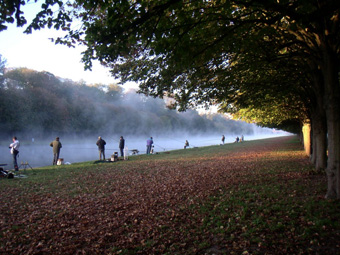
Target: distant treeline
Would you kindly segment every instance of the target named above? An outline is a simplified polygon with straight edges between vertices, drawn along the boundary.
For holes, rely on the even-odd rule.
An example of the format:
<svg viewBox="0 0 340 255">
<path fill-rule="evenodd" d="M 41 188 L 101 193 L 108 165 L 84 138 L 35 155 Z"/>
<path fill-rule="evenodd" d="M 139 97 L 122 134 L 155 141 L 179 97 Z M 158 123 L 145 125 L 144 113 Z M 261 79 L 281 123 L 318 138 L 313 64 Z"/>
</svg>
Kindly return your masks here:
<svg viewBox="0 0 340 255">
<path fill-rule="evenodd" d="M 123 93 L 122 88 L 116 84 L 106 85 L 101 84 L 87 85 L 83 82 L 76 82 L 59 78 L 48 72 L 39 72 L 23 68 L 8 70 L 0 78 L 0 125 L 2 136 L 15 134 L 40 136 L 53 135 L 82 135 L 112 132 L 123 134 L 145 135 L 178 132 L 187 132 L 191 134 L 196 134 L 205 132 L 218 133 L 250 134 L 254 131 L 252 125 L 228 119 L 219 114 L 209 115 L 199 115 L 197 111 L 191 110 L 181 113 L 167 108 L 164 100 L 147 97 L 133 92 Z"/>
</svg>

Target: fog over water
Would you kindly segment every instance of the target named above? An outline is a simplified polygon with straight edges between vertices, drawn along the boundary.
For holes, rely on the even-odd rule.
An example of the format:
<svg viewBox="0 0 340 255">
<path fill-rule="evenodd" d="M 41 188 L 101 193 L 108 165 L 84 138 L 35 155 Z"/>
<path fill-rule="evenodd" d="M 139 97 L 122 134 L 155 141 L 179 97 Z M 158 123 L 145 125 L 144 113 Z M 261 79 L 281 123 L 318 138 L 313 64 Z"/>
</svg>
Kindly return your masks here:
<svg viewBox="0 0 340 255">
<path fill-rule="evenodd" d="M 222 134 L 211 134 L 191 135 L 183 134 L 166 135 L 162 136 L 158 135 L 153 136 L 154 144 L 154 151 L 157 152 L 169 151 L 179 149 L 183 149 L 185 140 L 188 140 L 190 144 L 189 148 L 216 145 L 221 144 L 221 140 Z M 62 145 L 60 156 L 66 162 L 72 163 L 88 161 L 94 161 L 99 159 L 98 149 L 96 143 L 98 136 L 94 135 L 92 139 L 87 139 L 81 138 L 80 139 L 59 137 Z M 20 140 L 19 136 L 20 145 L 20 151 L 18 159 L 18 164 L 27 162 L 32 168 L 52 165 L 53 155 L 52 149 L 49 145 L 53 138 L 49 140 L 40 140 L 35 138 L 34 141 Z M 226 138 L 225 143 L 234 143 L 236 136 L 244 136 L 245 141 L 281 136 L 292 135 L 289 133 L 267 129 L 256 128 L 256 133 L 250 134 L 224 134 Z M 141 155 L 146 153 L 146 140 L 150 137 L 135 137 L 131 135 L 124 137 L 125 145 L 128 149 L 130 157 L 132 154 L 131 150 L 137 149 Z M 13 169 L 12 155 L 10 153 L 8 146 L 12 141 L 9 137 L 8 141 L 1 141 L 0 150 L 0 164 L 7 164 L 4 169 Z M 120 135 L 106 135 L 102 134 L 102 138 L 107 142 L 105 149 L 106 158 L 110 158 L 114 152 L 119 152 L 119 139 Z"/>
<path fill-rule="evenodd" d="M 50 73 L 18 68 L 7 72 L 6 84 L 0 87 L 0 98 L 2 103 L 0 129 L 0 164 L 7 164 L 6 169 L 13 169 L 12 157 L 8 147 L 15 135 L 21 143 L 18 163 L 28 163 L 33 167 L 40 167 L 52 164 L 53 156 L 52 149 L 49 145 L 58 135 L 62 144 L 60 156 L 66 162 L 72 163 L 99 160 L 99 155 L 96 143 L 98 136 L 102 136 L 107 143 L 106 148 L 106 158 L 110 158 L 113 153 L 118 152 L 119 138 L 123 134 L 130 155 L 132 150 L 138 150 L 140 155 L 146 153 L 146 141 L 151 135 L 154 139 L 154 151 L 159 152 L 183 149 L 186 140 L 190 142 L 190 147 L 197 147 L 220 144 L 222 135 L 226 137 L 225 143 L 233 143 L 236 137 L 244 135 L 245 140 L 251 140 L 288 134 L 241 121 L 233 120 L 230 115 L 224 113 L 219 114 L 217 105 L 208 109 L 201 106 L 181 112 L 173 108 L 173 98 L 153 98 L 138 93 L 134 90 L 125 90 L 116 84 L 95 84 L 89 86 L 81 82 L 74 82 L 57 77 Z"/>
</svg>

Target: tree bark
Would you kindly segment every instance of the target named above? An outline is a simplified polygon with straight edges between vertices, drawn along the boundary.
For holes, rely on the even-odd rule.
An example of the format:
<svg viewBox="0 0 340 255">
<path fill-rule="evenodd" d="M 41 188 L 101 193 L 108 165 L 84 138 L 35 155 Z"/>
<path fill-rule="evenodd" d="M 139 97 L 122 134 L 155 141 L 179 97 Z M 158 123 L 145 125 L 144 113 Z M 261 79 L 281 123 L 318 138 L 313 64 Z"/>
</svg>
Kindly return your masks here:
<svg viewBox="0 0 340 255">
<path fill-rule="evenodd" d="M 316 171 L 324 171 L 327 166 L 327 128 L 326 113 L 324 107 L 324 80 L 322 74 L 318 68 L 314 63 L 311 63 L 311 67 L 313 71 L 313 100 L 311 104 L 312 140 L 312 151 L 311 160 L 312 164 L 314 164 Z"/>
<path fill-rule="evenodd" d="M 322 66 L 324 75 L 325 95 L 325 107 L 327 120 L 328 142 L 328 153 L 327 170 L 328 186 L 327 191 L 326 198 L 335 198 L 340 199 L 340 86 L 338 76 L 339 69 L 338 64 L 336 57 L 336 53 L 331 51 L 327 47 L 323 51 L 323 61 Z"/>
<path fill-rule="evenodd" d="M 318 114 L 312 121 L 312 151 L 311 162 L 314 164 L 316 171 L 323 171 L 326 169 L 327 165 L 327 131 L 325 114 L 322 116 Z"/>
<path fill-rule="evenodd" d="M 307 156 L 310 156 L 311 154 L 311 126 L 309 122 L 305 122 L 304 124 L 303 122 L 302 134 L 303 132 L 303 139 L 304 149 Z"/>
</svg>

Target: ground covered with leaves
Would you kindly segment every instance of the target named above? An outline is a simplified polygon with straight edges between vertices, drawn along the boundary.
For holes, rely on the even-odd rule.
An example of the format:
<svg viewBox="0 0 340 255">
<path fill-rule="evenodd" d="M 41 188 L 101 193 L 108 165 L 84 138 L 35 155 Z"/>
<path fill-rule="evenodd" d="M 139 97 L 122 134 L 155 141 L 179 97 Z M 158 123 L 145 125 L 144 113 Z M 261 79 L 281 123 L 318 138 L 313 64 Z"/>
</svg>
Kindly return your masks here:
<svg viewBox="0 0 340 255">
<path fill-rule="evenodd" d="M 129 160 L 112 163 L 89 162 L 64 166 L 47 167 L 27 171 L 28 178 L 0 179 L 1 200 L 0 215 L 0 254 L 333 254 L 340 254 L 340 202 L 324 199 L 327 186 L 325 173 L 315 173 L 303 151 L 296 137 L 283 137 L 257 141 L 247 141 L 242 143 L 174 151 L 153 155 L 132 156 Z"/>
</svg>

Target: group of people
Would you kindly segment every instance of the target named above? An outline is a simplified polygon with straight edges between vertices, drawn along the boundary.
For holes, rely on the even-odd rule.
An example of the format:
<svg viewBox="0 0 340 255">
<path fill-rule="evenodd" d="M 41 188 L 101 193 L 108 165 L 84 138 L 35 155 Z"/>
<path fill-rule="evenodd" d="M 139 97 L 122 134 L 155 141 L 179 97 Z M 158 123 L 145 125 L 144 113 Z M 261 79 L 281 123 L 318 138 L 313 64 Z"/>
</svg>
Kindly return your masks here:
<svg viewBox="0 0 340 255">
<path fill-rule="evenodd" d="M 56 165 L 59 158 L 60 152 L 61 147 L 62 149 L 62 145 L 58 136 L 56 139 L 50 143 L 50 145 L 53 149 L 53 154 L 54 156 L 53 161 L 53 165 Z M 105 160 L 105 149 L 106 141 L 100 136 L 99 136 L 97 141 L 96 144 L 98 148 L 99 154 L 99 160 Z M 120 152 L 122 157 L 124 157 L 124 151 L 125 143 L 125 139 L 121 135 L 119 142 L 119 146 Z"/>
<path fill-rule="evenodd" d="M 97 141 L 96 144 L 98 146 L 99 156 L 99 160 L 105 160 L 105 149 L 106 141 L 100 136 L 99 136 Z M 124 156 L 125 140 L 122 135 L 121 137 L 120 135 L 119 146 L 121 157 L 125 157 Z"/>
<path fill-rule="evenodd" d="M 19 153 L 20 142 L 18 140 L 16 136 L 15 135 L 12 139 L 13 143 L 12 142 L 9 146 L 11 155 L 12 153 L 14 169 L 18 171 L 17 157 Z M 51 148 L 52 146 L 53 152 L 53 165 L 57 165 L 60 153 L 60 149 L 62 148 L 62 145 L 59 137 L 56 137 L 55 140 L 50 143 Z M 100 135 L 96 143 L 97 147 L 98 145 L 99 156 L 99 160 L 105 160 L 105 148 L 106 142 Z M 146 154 L 153 154 L 154 143 L 152 137 L 150 137 L 146 142 L 146 148 L 147 146 Z M 119 149 L 120 151 L 121 157 L 124 157 L 125 140 L 122 135 L 121 137 L 120 135 L 119 145 Z M 236 138 L 235 142 L 239 142 L 244 141 L 244 137 L 242 134 L 241 138 L 237 137 Z M 184 149 L 188 148 L 189 144 L 188 140 L 185 141 Z M 225 137 L 223 134 L 221 140 L 223 145 L 225 142 Z"/>
<path fill-rule="evenodd" d="M 59 137 L 55 137 L 57 138 L 49 144 L 53 149 L 54 158 L 53 159 L 53 165 L 56 165 L 59 158 L 60 152 L 60 150 L 62 147 Z M 105 160 L 105 148 L 106 142 L 100 135 L 96 143 L 99 153 L 99 160 Z M 120 135 L 119 145 L 119 149 L 120 151 L 121 157 L 124 157 L 125 140 L 122 135 L 121 137 Z M 153 139 L 151 136 L 147 141 L 147 154 L 153 153 Z"/>
<path fill-rule="evenodd" d="M 238 136 L 237 136 L 235 140 L 235 144 L 236 143 L 244 141 L 244 136 L 242 135 L 240 139 Z"/>
<path fill-rule="evenodd" d="M 19 169 L 17 161 L 17 159 L 19 152 L 20 143 L 16 136 L 15 135 L 12 139 L 13 142 L 9 145 L 10 152 L 12 156 L 14 169 L 15 170 L 17 171 Z M 57 137 L 50 143 L 50 147 L 52 147 L 53 155 L 53 160 L 52 165 L 57 165 L 59 158 L 62 145 L 59 137 Z M 98 146 L 99 154 L 99 159 L 101 160 L 105 160 L 105 148 L 106 142 L 99 136 L 97 141 L 96 144 Z M 124 157 L 124 153 L 125 141 L 123 137 L 123 136 L 120 137 L 119 146 L 120 152 L 122 157 Z"/>
<path fill-rule="evenodd" d="M 238 136 L 235 138 L 235 143 L 241 142 L 244 141 L 244 136 L 242 135 L 240 139 Z M 223 134 L 221 140 L 222 141 L 222 145 L 226 144 L 225 143 L 225 137 Z"/>
<path fill-rule="evenodd" d="M 14 142 L 9 145 L 11 156 L 12 154 L 14 170 L 17 171 L 19 170 L 17 159 L 19 152 L 20 143 L 16 136 L 13 136 L 12 141 Z M 59 137 L 56 137 L 56 139 L 50 143 L 50 145 L 53 149 L 53 165 L 56 165 L 59 158 L 60 150 L 60 149 L 62 146 L 61 142 L 59 141 Z"/>
<path fill-rule="evenodd" d="M 103 156 L 103 160 L 105 160 L 105 148 L 106 142 L 99 136 L 97 141 L 96 144 L 98 146 L 99 154 L 99 160 L 102 160 L 102 156 Z M 153 145 L 153 139 L 151 136 L 148 140 L 147 138 L 146 146 L 147 146 L 146 154 L 152 154 L 154 146 Z M 121 156 L 121 157 L 125 157 L 124 156 L 125 140 L 121 135 L 119 142 L 119 148 Z"/>
<path fill-rule="evenodd" d="M 102 156 L 103 156 L 103 160 L 105 160 L 105 147 L 106 143 L 104 139 L 103 140 L 101 136 L 99 136 L 97 141 L 96 144 L 98 146 L 99 156 L 99 160 L 102 160 Z M 119 148 L 121 156 L 122 157 L 124 157 L 125 139 L 124 140 L 123 136 L 120 136 L 119 144 Z"/>
</svg>

